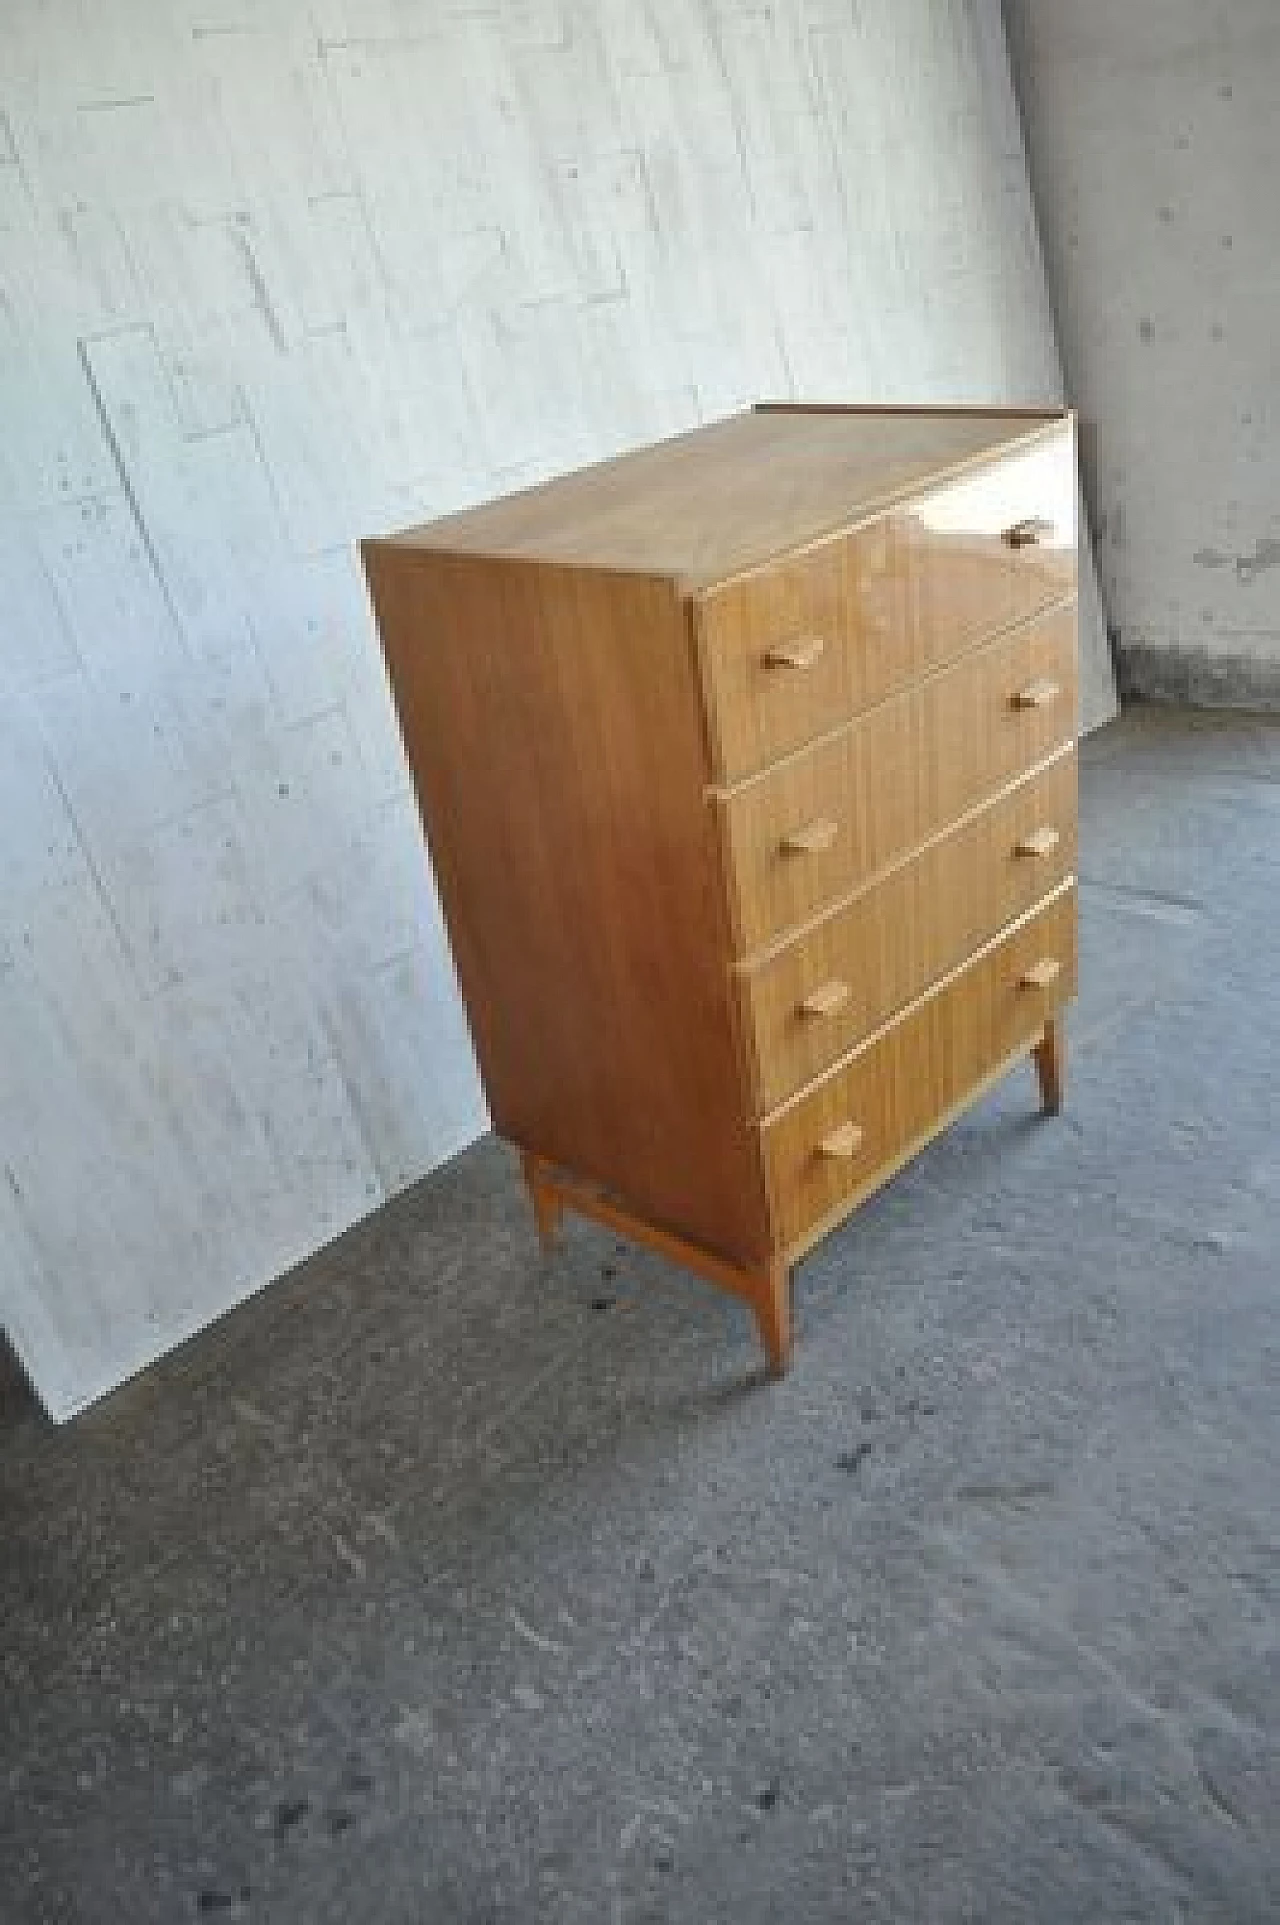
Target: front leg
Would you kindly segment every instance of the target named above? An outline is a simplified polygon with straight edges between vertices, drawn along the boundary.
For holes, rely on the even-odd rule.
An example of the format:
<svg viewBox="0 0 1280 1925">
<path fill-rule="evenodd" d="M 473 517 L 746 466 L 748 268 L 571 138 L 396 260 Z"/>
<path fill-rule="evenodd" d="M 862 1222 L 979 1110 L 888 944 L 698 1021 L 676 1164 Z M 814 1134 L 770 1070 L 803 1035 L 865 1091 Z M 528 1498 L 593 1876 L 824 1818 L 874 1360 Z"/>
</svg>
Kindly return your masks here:
<svg viewBox="0 0 1280 1925">
<path fill-rule="evenodd" d="M 539 1239 L 544 1251 L 551 1247 L 563 1215 L 563 1201 L 546 1167 L 539 1158 L 522 1151 L 521 1156 L 522 1173 L 529 1193 Z"/>
<path fill-rule="evenodd" d="M 1040 1088 L 1043 1108 L 1046 1114 L 1057 1115 L 1062 1107 L 1065 1084 L 1065 1036 L 1060 1018 L 1051 1018 L 1046 1021 L 1043 1036 L 1032 1052 Z"/>
<path fill-rule="evenodd" d="M 784 1376 L 789 1364 L 792 1344 L 791 1281 L 789 1268 L 781 1259 L 775 1258 L 756 1280 L 757 1288 L 752 1298 L 752 1305 L 772 1376 Z"/>
</svg>

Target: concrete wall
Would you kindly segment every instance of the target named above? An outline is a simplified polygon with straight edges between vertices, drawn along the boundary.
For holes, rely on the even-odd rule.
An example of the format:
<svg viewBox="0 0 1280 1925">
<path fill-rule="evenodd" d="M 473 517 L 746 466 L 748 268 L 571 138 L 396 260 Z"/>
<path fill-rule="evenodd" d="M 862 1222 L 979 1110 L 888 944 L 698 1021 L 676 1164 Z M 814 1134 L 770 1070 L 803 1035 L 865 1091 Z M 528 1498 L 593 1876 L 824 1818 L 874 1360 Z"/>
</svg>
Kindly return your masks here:
<svg viewBox="0 0 1280 1925">
<path fill-rule="evenodd" d="M 1105 596 L 1128 685 L 1147 694 L 1280 707 L 1280 324 L 1280 9 L 1274 0 L 1069 0 L 1009 0 L 1006 8 L 1051 284 L 1071 389 L 1091 428 L 1090 489 Z"/>
<path fill-rule="evenodd" d="M 781 0 L 771 9 L 716 0 L 502 0 L 485 7 L 398 0 L 7 0 L 0 18 L 0 1287 L 0 1313 L 50 1410 L 70 1413 L 465 1144 L 486 1123 L 351 542 L 771 395 L 1052 400 L 1060 383 L 997 5 L 933 0 Z M 1093 713 L 1109 705 L 1105 660 L 1094 647 Z"/>
</svg>

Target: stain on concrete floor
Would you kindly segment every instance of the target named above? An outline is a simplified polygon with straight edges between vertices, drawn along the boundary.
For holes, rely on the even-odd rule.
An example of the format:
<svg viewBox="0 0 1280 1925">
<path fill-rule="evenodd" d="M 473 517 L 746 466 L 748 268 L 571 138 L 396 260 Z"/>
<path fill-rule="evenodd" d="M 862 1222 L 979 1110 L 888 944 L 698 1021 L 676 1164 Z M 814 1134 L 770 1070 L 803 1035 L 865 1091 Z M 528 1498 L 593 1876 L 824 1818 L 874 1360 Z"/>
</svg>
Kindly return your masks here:
<svg viewBox="0 0 1280 1925">
<path fill-rule="evenodd" d="M 541 1260 L 508 1152 L 483 1143 L 69 1430 L 50 1431 L 11 1375 L 0 1392 L 1 1697 L 0 1914 L 7 1921 L 583 1921 L 1253 1921 L 1280 1917 L 1280 988 L 1280 726 L 1137 711 L 1087 745 L 1083 782 L 1083 998 L 1073 1019 L 1068 1110 L 1057 1124 L 1035 1118 L 1029 1069 L 960 1123 L 800 1270 L 796 1367 L 782 1385 L 765 1383 L 745 1312 L 585 1224 Z"/>
</svg>

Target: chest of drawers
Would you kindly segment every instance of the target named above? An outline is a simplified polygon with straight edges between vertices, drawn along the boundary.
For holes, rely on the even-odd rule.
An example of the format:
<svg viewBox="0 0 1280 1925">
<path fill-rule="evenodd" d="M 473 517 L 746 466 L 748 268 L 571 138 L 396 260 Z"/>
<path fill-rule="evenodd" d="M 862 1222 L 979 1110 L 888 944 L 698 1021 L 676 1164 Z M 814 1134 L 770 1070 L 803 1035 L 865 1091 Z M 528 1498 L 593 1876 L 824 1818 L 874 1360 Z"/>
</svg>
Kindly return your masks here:
<svg viewBox="0 0 1280 1925">
<path fill-rule="evenodd" d="M 747 414 L 361 549 L 494 1127 L 518 1147 L 544 1240 L 568 1206 L 655 1245 L 753 1307 L 771 1364 L 784 1366 L 790 1343 L 790 1272 L 797 1259 L 1021 1056 L 1033 1056 L 1045 1109 L 1059 1107 L 1064 1067 L 1060 1012 L 1076 986 L 1076 482 L 1073 420 L 1068 414 L 775 406 Z"/>
</svg>

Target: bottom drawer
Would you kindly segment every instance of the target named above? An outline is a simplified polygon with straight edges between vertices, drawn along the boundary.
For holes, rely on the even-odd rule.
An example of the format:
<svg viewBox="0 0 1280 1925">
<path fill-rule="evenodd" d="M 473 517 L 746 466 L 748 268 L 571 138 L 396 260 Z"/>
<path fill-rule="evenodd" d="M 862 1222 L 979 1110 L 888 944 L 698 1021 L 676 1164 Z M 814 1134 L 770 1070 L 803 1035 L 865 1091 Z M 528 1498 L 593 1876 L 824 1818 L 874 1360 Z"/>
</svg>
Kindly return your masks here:
<svg viewBox="0 0 1280 1925">
<path fill-rule="evenodd" d="M 1047 1016 L 1076 989 L 1076 894 L 1071 884 L 926 999 L 908 1011 L 856 1055 L 798 1097 L 761 1130 L 776 1244 L 796 1255 L 924 1144 L 1015 1052 L 1034 1043 Z"/>
</svg>

